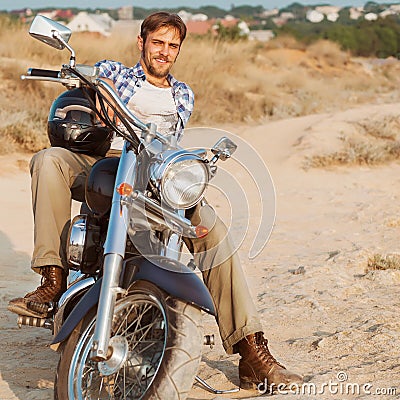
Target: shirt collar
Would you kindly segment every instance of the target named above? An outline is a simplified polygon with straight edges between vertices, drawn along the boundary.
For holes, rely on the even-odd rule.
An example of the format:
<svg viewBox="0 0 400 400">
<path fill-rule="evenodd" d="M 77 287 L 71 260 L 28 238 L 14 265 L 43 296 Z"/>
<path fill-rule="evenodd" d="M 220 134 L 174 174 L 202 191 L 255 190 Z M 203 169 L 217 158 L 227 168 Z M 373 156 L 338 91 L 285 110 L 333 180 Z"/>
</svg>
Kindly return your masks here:
<svg viewBox="0 0 400 400">
<path fill-rule="evenodd" d="M 140 62 L 138 62 L 133 68 L 133 72 L 136 77 L 140 79 L 145 80 L 146 78 L 145 74 Z"/>
</svg>

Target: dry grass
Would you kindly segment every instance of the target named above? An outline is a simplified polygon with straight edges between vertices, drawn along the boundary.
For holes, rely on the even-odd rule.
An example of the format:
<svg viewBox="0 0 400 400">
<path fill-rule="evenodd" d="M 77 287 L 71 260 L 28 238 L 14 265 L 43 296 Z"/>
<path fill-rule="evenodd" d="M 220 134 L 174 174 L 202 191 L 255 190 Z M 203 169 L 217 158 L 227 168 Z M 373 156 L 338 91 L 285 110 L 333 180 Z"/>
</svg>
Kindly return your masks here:
<svg viewBox="0 0 400 400">
<path fill-rule="evenodd" d="M 379 120 L 369 119 L 365 121 L 358 122 L 359 127 L 364 131 L 364 133 L 378 139 L 390 140 L 394 141 L 398 137 L 400 137 L 400 120 L 398 116 L 387 116 Z"/>
<path fill-rule="evenodd" d="M 51 103 L 63 89 L 56 85 L 46 85 L 36 82 L 23 81 L 18 78 L 24 72 L 19 64 L 15 62 L 3 63 L 1 74 L 6 86 L 2 88 L 3 95 L 0 101 L 0 152 L 4 154 L 12 152 L 16 150 L 37 151 L 48 146 L 46 127 L 47 116 Z"/>
<path fill-rule="evenodd" d="M 367 263 L 366 272 L 370 271 L 379 270 L 387 270 L 389 269 L 400 270 L 400 254 L 389 254 L 385 255 L 377 254 L 372 255 L 374 256 L 369 257 Z"/>
<path fill-rule="evenodd" d="M 326 167 L 342 165 L 376 165 L 398 160 L 400 156 L 400 142 L 398 141 L 392 143 L 380 144 L 375 144 L 352 141 L 347 141 L 344 150 L 335 152 L 325 155 L 316 155 L 310 158 L 306 162 L 308 167 Z"/>
<path fill-rule="evenodd" d="M 378 119 L 374 118 L 364 120 L 355 123 L 357 130 L 357 137 L 342 136 L 343 146 L 341 150 L 332 152 L 327 154 L 318 154 L 307 158 L 305 167 L 327 167 L 341 165 L 376 165 L 394 161 L 400 159 L 400 122 L 398 117 L 389 115 Z"/>
<path fill-rule="evenodd" d="M 306 45 L 303 43 L 297 40 L 292 36 L 281 35 L 281 36 L 274 38 L 274 39 L 267 42 L 265 44 L 260 46 L 260 47 L 264 47 L 264 48 L 269 50 L 274 49 L 291 49 L 300 50 L 304 51 L 306 49 Z"/>
<path fill-rule="evenodd" d="M 310 45 L 306 50 L 307 55 L 317 61 L 319 67 L 324 67 L 324 65 L 328 65 L 330 67 L 336 67 L 341 68 L 349 62 L 350 62 L 350 57 L 348 53 L 342 51 L 337 43 L 325 40 L 320 40 Z"/>
<path fill-rule="evenodd" d="M 348 54 L 343 52 L 333 43 L 322 41 L 307 47 L 288 37 L 281 37 L 266 43 L 248 42 L 227 43 L 189 37 L 185 43 L 173 72 L 179 80 L 186 81 L 196 93 L 196 106 L 190 125 L 207 125 L 223 123 L 237 123 L 282 118 L 343 109 L 356 105 L 376 101 L 384 95 L 389 102 L 400 98 L 397 88 L 400 80 L 396 64 L 376 67 L 367 70 L 361 64 L 353 62 Z M 68 61 L 68 52 L 55 50 L 33 39 L 28 35 L 26 26 L 11 25 L 4 19 L 0 19 L 0 50 L 2 65 L 0 72 L 0 88 L 4 96 L 0 101 L 0 153 L 17 147 L 33 151 L 48 145 L 46 134 L 46 121 L 47 113 L 53 99 L 64 89 L 60 86 L 38 83 L 20 82 L 19 77 L 28 67 L 55 68 Z M 70 42 L 78 54 L 78 62 L 90 64 L 105 58 L 121 61 L 127 65 L 135 64 L 139 56 L 133 37 L 116 37 L 102 38 L 94 35 L 74 34 Z M 349 152 L 359 152 L 358 147 L 348 142 Z M 333 159 L 347 159 L 340 154 Z M 11 114 L 20 118 L 6 118 Z"/>
<path fill-rule="evenodd" d="M 398 218 L 389 218 L 385 223 L 386 226 L 391 228 L 395 228 L 400 227 L 400 219 Z"/>
</svg>

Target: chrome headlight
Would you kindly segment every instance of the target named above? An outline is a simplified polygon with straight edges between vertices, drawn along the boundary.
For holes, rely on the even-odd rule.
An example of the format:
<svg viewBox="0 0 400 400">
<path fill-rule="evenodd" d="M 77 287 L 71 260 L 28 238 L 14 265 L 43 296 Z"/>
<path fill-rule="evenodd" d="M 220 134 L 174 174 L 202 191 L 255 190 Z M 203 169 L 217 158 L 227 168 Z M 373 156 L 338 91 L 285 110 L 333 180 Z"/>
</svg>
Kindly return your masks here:
<svg viewBox="0 0 400 400">
<path fill-rule="evenodd" d="M 178 152 L 164 159 L 162 163 L 152 172 L 152 178 L 160 192 L 162 199 L 171 207 L 177 209 L 186 209 L 192 207 L 202 199 L 209 180 L 209 173 L 208 168 L 203 159 L 194 154 Z"/>
</svg>

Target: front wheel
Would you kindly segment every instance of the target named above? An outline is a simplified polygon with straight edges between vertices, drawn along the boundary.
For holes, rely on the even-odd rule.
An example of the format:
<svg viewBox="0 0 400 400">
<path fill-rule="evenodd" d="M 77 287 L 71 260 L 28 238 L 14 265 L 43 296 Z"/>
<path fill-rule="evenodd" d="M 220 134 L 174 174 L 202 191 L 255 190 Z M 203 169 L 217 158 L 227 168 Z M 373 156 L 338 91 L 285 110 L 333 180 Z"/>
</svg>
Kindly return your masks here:
<svg viewBox="0 0 400 400">
<path fill-rule="evenodd" d="M 55 384 L 55 399 L 62 400 L 105 399 L 121 400 L 154 399 L 183 400 L 188 396 L 200 363 L 202 342 L 201 313 L 199 309 L 187 303 L 170 296 L 150 282 L 140 281 L 135 283 L 127 296 L 122 298 L 116 302 L 112 326 L 112 333 L 122 344 L 119 349 L 122 355 L 111 357 L 110 362 L 100 363 L 89 360 L 96 318 L 94 309 L 83 319 L 67 340 L 61 354 L 57 370 Z"/>
</svg>

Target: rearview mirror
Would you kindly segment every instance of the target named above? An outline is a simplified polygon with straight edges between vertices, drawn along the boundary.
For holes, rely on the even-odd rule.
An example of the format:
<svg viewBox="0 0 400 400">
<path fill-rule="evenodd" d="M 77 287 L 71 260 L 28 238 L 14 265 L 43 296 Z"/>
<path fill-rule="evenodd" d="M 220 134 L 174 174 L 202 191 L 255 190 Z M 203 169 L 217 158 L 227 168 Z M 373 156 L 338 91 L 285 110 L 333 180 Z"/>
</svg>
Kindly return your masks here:
<svg viewBox="0 0 400 400">
<path fill-rule="evenodd" d="M 29 32 L 31 36 L 57 49 L 61 50 L 65 48 L 70 38 L 72 31 L 65 26 L 48 18 L 41 15 L 37 15 L 34 19 L 31 25 Z"/>
<path fill-rule="evenodd" d="M 214 155 L 219 159 L 223 161 L 224 161 L 232 156 L 232 154 L 236 151 L 237 147 L 237 146 L 233 141 L 226 137 L 222 137 L 213 147 L 211 150 Z"/>
</svg>

